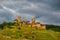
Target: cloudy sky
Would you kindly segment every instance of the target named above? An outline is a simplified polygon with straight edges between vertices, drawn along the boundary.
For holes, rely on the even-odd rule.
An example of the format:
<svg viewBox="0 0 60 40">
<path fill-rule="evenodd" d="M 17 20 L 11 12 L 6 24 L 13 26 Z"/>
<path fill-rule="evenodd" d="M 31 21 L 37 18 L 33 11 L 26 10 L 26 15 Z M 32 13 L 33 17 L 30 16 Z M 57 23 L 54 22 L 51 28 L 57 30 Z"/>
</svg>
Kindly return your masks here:
<svg viewBox="0 0 60 40">
<path fill-rule="evenodd" d="M 36 20 L 37 21 L 43 24 L 58 24 L 59 26 L 60 22 L 60 0 L 0 0 L 0 23 L 4 22 L 5 21 L 9 22 L 12 21 L 18 17 L 16 16 L 20 15 L 22 18 L 22 20 L 31 20 L 31 19 L 33 16 Z"/>
</svg>

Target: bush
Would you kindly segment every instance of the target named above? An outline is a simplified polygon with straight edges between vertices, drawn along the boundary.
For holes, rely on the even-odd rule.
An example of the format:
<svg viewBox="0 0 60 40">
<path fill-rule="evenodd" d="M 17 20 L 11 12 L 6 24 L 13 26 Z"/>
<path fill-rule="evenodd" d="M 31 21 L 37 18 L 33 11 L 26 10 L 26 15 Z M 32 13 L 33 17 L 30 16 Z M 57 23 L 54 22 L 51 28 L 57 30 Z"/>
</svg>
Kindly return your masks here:
<svg viewBox="0 0 60 40">
<path fill-rule="evenodd" d="M 30 37 L 27 35 L 25 35 L 24 38 L 28 39 Z"/>
</svg>

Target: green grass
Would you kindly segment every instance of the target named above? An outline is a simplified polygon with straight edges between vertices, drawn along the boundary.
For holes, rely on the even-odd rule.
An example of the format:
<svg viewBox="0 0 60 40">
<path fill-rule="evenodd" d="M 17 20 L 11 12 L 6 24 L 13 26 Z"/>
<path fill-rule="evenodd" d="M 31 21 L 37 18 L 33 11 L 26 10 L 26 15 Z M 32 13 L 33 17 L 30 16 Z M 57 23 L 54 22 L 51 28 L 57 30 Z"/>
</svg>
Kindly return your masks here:
<svg viewBox="0 0 60 40">
<path fill-rule="evenodd" d="M 1 37 L 3 38 L 0 38 L 2 40 L 18 40 L 20 38 L 24 39 L 23 38 L 30 40 L 60 40 L 60 32 L 56 32 L 50 29 L 49 30 L 45 30 L 38 28 L 38 29 L 30 27 L 20 27 L 20 31 L 19 29 L 6 29 L 0 30 L 0 35 L 5 36 L 9 36 L 13 38 L 8 39 L 6 38 Z M 12 36 L 13 36 L 14 37 L 12 37 Z"/>
<path fill-rule="evenodd" d="M 24 40 L 22 39 L 31 40 L 60 40 L 60 26 L 50 25 L 46 25 L 47 27 L 47 29 L 43 29 L 34 27 L 20 27 L 20 25 L 17 25 L 13 23 L 2 23 L 4 24 L 0 24 L 0 40 Z M 9 39 L 9 37 L 10 37 L 10 38 Z"/>
</svg>

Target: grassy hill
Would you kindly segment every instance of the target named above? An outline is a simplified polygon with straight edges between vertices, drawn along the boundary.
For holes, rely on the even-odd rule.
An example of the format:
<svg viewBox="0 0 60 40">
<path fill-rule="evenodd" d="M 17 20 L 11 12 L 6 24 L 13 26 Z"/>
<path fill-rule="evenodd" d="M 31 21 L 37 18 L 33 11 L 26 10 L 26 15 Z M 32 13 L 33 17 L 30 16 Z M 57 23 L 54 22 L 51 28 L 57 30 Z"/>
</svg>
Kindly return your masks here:
<svg viewBox="0 0 60 40">
<path fill-rule="evenodd" d="M 45 25 L 47 26 L 46 29 L 44 29 L 33 27 L 20 27 L 22 26 L 15 24 L 17 23 L 7 22 L 9 23 L 5 22 L 2 24 L 0 24 L 0 40 L 60 40 L 60 26 L 52 25 Z"/>
</svg>

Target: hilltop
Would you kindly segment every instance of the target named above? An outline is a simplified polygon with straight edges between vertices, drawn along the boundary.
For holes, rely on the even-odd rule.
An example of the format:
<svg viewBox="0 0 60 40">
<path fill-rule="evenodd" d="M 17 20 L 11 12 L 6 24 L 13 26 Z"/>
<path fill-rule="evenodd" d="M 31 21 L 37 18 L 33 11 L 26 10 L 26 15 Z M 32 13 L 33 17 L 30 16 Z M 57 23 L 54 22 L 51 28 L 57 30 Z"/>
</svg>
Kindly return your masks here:
<svg viewBox="0 0 60 40">
<path fill-rule="evenodd" d="M 46 29 L 43 29 L 35 27 L 25 27 L 15 24 L 17 23 L 11 22 L 5 22 L 1 24 L 0 25 L 0 40 L 60 40 L 60 26 L 54 25 L 46 25 Z"/>
<path fill-rule="evenodd" d="M 0 40 L 60 40 L 60 26 L 54 25 L 42 24 L 39 22 L 35 22 L 35 19 L 33 17 L 31 22 L 29 21 L 22 21 L 20 16 L 17 16 L 19 17 L 12 22 L 4 22 L 1 24 L 0 25 Z"/>
</svg>

